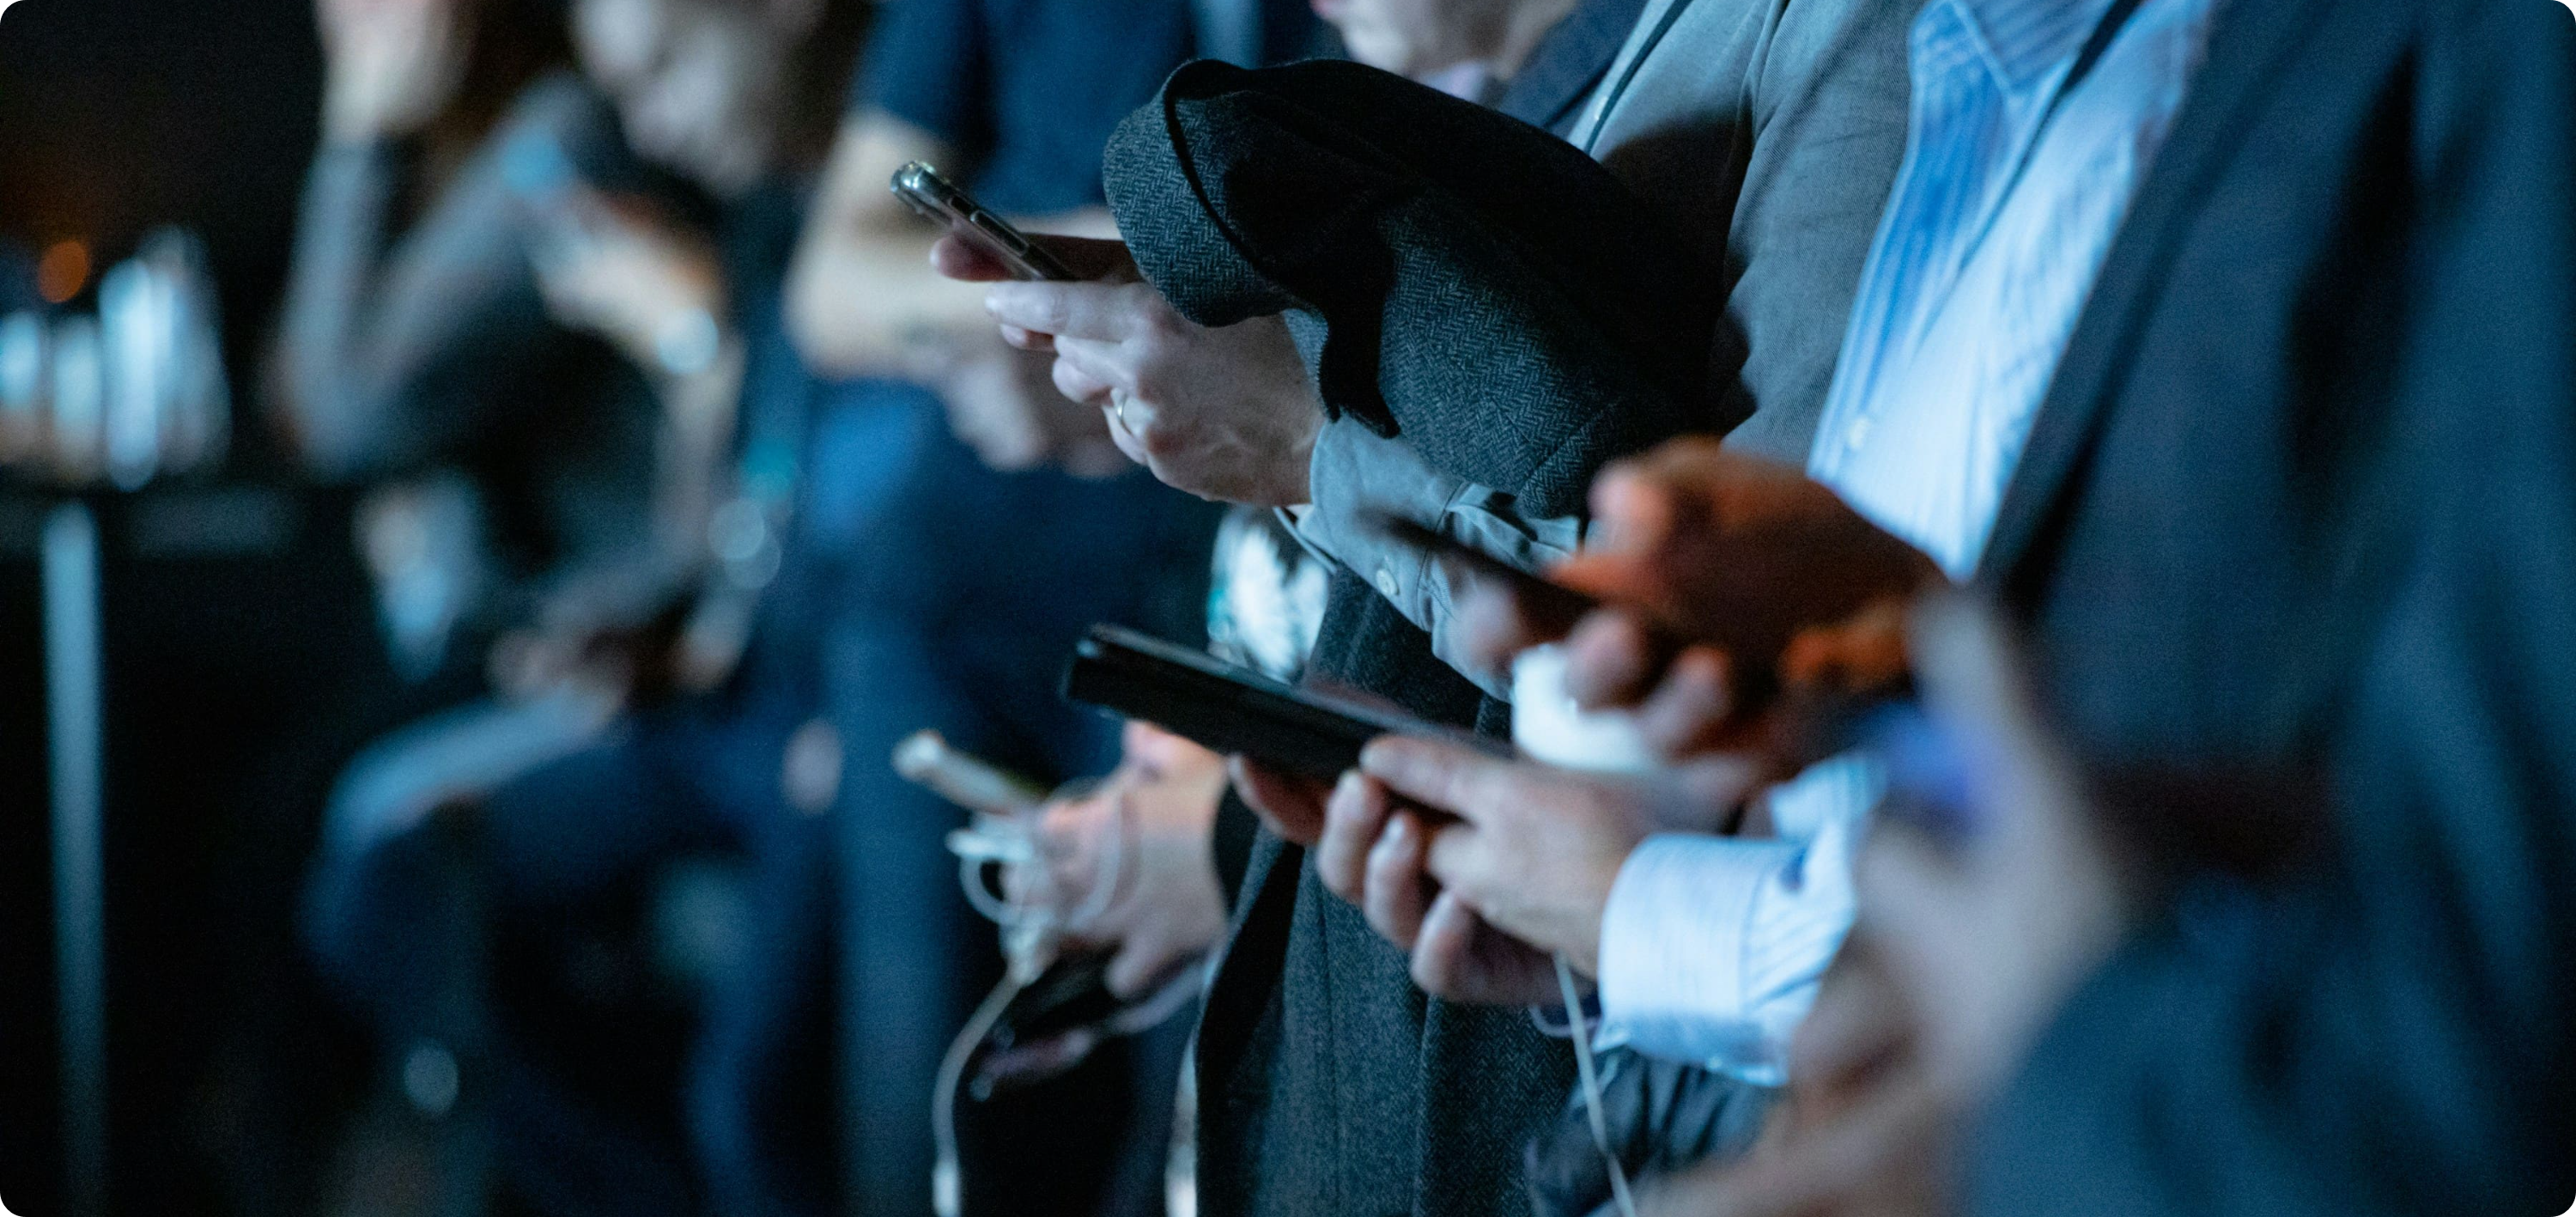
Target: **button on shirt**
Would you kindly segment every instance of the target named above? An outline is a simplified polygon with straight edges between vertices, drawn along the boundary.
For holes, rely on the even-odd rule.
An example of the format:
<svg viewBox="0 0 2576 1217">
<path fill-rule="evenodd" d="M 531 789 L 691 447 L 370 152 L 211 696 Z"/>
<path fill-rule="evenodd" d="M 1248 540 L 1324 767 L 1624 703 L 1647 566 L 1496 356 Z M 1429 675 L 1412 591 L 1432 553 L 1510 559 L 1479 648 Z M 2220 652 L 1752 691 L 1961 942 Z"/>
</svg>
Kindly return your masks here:
<svg viewBox="0 0 2576 1217">
<path fill-rule="evenodd" d="M 1287 516 L 1293 531 L 1315 552 L 1360 574 L 1411 622 L 1430 635 L 1434 654 L 1496 697 L 1509 698 L 1509 674 L 1482 670 L 1468 660 L 1455 609 L 1474 575 L 1463 568 L 1388 539 L 1369 522 L 1372 512 L 1387 512 L 1470 545 L 1516 568 L 1534 571 L 1571 555 L 1580 543 L 1582 517 L 1532 517 L 1518 510 L 1513 496 L 1436 470 L 1408 443 L 1380 436 L 1352 418 L 1330 422 L 1317 438 L 1310 467 L 1313 484 L 1335 488 L 1336 493 L 1319 495 L 1311 509 Z"/>
<path fill-rule="evenodd" d="M 2215 0 L 2145 0 L 2082 80 L 2066 84 L 2112 0 L 1931 0 L 1911 31 L 1913 95 L 1908 151 L 1868 261 L 1808 470 L 1862 514 L 1931 555 L 1955 579 L 1974 573 L 2037 412 L 2139 185 L 2170 129 L 2204 49 Z M 1786 1047 L 1854 913 L 1848 859 L 1878 784 L 1846 759 L 1821 766 L 1773 796 L 1784 839 L 1766 843 L 1691 837 L 1650 838 L 1624 866 L 1604 916 L 1601 985 L 1605 1041 L 1706 1064 L 1761 1083 L 1785 1080 Z"/>
</svg>

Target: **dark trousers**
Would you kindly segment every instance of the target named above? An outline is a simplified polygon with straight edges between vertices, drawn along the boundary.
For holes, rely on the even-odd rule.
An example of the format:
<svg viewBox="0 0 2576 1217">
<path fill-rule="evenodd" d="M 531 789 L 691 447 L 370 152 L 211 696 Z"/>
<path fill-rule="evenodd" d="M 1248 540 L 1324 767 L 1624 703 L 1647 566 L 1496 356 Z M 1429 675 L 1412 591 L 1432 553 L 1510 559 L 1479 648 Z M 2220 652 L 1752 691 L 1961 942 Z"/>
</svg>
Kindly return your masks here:
<svg viewBox="0 0 2576 1217">
<path fill-rule="evenodd" d="M 575 705 L 475 706 L 444 714 L 386 740 L 353 765 L 330 814 L 326 850 L 312 885 L 306 930 L 326 974 L 371 1020 L 402 1070 L 423 1047 L 449 1053 L 462 1067 L 463 1101 L 487 1121 L 496 1166 L 515 1190 L 546 1213 L 687 1213 L 698 1189 L 720 1213 L 824 1212 L 831 1186 L 822 1153 L 787 1153 L 774 1129 L 820 1058 L 797 1061 L 796 1024 L 820 1021 L 817 985 L 828 924 L 829 821 L 793 812 L 779 793 L 784 744 L 807 708 L 751 698 L 686 702 L 600 724 Z M 566 1026 L 552 1009 L 517 1018 L 495 979 L 527 963 L 492 955 L 501 927 L 550 929 L 596 922 L 606 906 L 637 909 L 640 974 L 590 983 L 629 998 L 674 988 L 676 972 L 694 971 L 680 1114 L 698 1171 L 681 1170 L 650 1098 L 579 1085 L 583 1069 L 564 1060 L 590 1046 L 663 1047 L 624 1028 Z M 656 884 L 670 862 L 695 857 L 722 858 L 731 884 Z M 655 971 L 654 952 L 696 955 Z M 578 951 L 538 954 L 550 970 Z"/>
</svg>

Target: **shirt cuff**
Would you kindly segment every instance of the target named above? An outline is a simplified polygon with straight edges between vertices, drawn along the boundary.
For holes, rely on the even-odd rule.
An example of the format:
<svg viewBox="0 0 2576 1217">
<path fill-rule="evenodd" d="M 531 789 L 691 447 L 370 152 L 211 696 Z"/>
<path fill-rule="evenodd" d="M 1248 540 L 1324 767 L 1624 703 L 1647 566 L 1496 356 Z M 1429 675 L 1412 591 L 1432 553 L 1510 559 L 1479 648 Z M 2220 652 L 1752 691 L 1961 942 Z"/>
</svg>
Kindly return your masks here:
<svg viewBox="0 0 2576 1217">
<path fill-rule="evenodd" d="M 1746 947 L 1763 885 L 1797 863 L 1803 846 L 1796 842 L 1675 834 L 1647 838 L 1623 865 L 1604 911 L 1598 983 L 1603 1019 L 1601 1046 L 1625 1045 L 1647 1055 L 1756 1070 L 1778 1065 L 1749 991 Z"/>
<path fill-rule="evenodd" d="M 1327 424 L 1317 438 L 1310 464 L 1313 505 L 1294 522 L 1297 534 L 1310 548 L 1365 579 L 1412 623 L 1428 632 L 1437 624 L 1431 599 L 1432 581 L 1428 556 L 1390 541 L 1363 518 L 1372 513 L 1389 512 L 1434 531 L 1464 483 L 1430 468 L 1407 444 L 1378 436 L 1356 421 L 1345 418 Z"/>
<path fill-rule="evenodd" d="M 1472 574 L 1461 565 L 1391 541 L 1365 517 L 1386 512 L 1461 541 L 1505 564 L 1532 571 L 1578 547 L 1584 520 L 1579 516 L 1533 518 L 1522 515 L 1510 495 L 1437 471 L 1405 441 L 1381 436 L 1353 419 L 1330 422 L 1318 437 L 1310 466 L 1313 506 L 1290 524 L 1306 548 L 1360 576 L 1413 624 L 1431 636 L 1433 653 L 1498 699 L 1509 700 L 1509 672 L 1476 670 L 1468 661 L 1462 639 L 1454 637 L 1455 606 Z"/>
</svg>

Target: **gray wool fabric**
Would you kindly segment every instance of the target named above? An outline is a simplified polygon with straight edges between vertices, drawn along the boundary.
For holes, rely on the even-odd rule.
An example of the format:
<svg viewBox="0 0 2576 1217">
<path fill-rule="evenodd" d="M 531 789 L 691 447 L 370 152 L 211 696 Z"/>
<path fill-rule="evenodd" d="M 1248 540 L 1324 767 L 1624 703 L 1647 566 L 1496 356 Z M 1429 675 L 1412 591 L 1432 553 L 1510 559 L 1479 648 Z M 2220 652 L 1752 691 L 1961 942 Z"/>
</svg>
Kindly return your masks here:
<svg viewBox="0 0 2576 1217">
<path fill-rule="evenodd" d="M 1913 0 L 1652 0 L 1577 132 L 1578 152 L 1529 127 L 1365 69 L 1328 63 L 1251 73 L 1191 65 L 1112 138 L 1107 193 L 1141 270 L 1185 316 L 1209 325 L 1285 310 L 1330 406 L 1412 443 L 1433 465 L 1506 493 L 1533 516 L 1576 510 L 1599 466 L 1683 431 L 1758 433 L 1764 454 L 1797 459 L 1814 424 L 1879 210 L 1902 154 L 1907 102 L 1904 38 Z M 1525 1147 L 1556 1121 L 1574 1075 L 1568 1044 L 1539 1034 L 1524 1011 L 1429 999 L 1410 983 L 1406 959 L 1321 884 L 1301 850 L 1264 831 L 1253 846 L 1231 936 L 1204 1008 L 1199 1041 L 1199 1203 L 1210 1217 L 1335 1214 L 1471 1217 L 1532 1211 Z M 1356 575 L 1337 570 L 1310 675 L 1379 693 L 1433 720 L 1499 729 L 1509 713 L 1433 657 L 1426 637 Z"/>
<path fill-rule="evenodd" d="M 1157 99 L 1118 127 L 1104 161 L 1110 202 L 1140 270 L 1185 318 L 1212 327 L 1287 312 L 1328 408 L 1414 445 L 1438 468 L 1514 494 L 1535 512 L 1574 511 L 1600 463 L 1686 429 L 1720 430 L 1738 420 L 1711 415 L 1708 356 L 1720 306 L 1707 287 L 1717 276 L 1673 236 L 1674 224 L 1585 155 L 1525 123 L 1362 64 L 1323 61 L 1253 71 L 1205 60 L 1178 69 Z"/>
</svg>

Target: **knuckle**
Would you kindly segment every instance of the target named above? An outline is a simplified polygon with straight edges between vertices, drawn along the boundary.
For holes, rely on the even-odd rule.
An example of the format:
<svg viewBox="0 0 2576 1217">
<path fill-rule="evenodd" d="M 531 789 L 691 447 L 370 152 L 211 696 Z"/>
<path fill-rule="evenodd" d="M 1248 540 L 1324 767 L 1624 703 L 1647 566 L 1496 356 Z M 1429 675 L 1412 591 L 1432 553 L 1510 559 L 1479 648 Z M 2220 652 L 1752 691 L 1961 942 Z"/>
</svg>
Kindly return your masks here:
<svg viewBox="0 0 2576 1217">
<path fill-rule="evenodd" d="M 1188 453 L 1191 447 L 1190 428 L 1156 420 L 1146 422 L 1139 431 L 1138 438 L 1149 455 L 1157 459 L 1168 461 L 1176 460 Z"/>
</svg>

